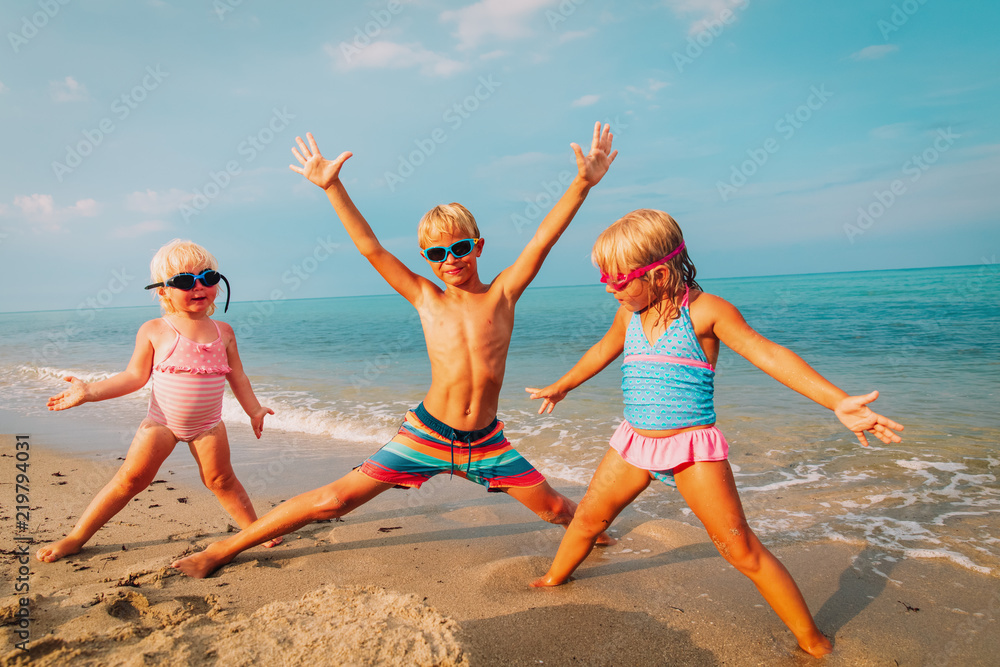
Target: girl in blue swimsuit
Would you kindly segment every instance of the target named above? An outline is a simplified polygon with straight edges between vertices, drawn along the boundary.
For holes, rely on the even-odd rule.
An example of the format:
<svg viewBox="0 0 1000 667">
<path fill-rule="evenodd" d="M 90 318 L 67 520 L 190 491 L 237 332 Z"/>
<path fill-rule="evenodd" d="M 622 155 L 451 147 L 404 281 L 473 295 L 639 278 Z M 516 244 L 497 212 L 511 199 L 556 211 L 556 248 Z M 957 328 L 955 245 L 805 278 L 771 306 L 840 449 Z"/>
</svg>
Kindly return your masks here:
<svg viewBox="0 0 1000 667">
<path fill-rule="evenodd" d="M 590 552 L 599 533 L 656 478 L 676 487 L 704 526 L 723 557 L 750 578 L 805 651 L 817 657 L 832 651 L 830 640 L 819 631 L 798 588 L 785 567 L 762 545 L 747 523 L 727 459 L 728 444 L 716 424 L 713 398 L 715 367 L 721 341 L 775 379 L 831 410 L 866 445 L 865 431 L 888 443 L 902 440 L 894 431 L 903 426 L 867 408 L 879 392 L 852 397 L 825 379 L 796 354 L 756 333 L 731 303 L 701 291 L 678 224 L 665 212 L 643 209 L 628 214 L 603 232 L 594 245 L 593 258 L 609 291 L 621 305 L 608 332 L 560 381 L 542 389 L 528 388 L 532 398 L 544 399 L 538 413 L 548 412 L 572 390 L 599 372 L 624 352 L 623 374 L 624 420 L 615 433 L 549 569 L 533 586 L 552 586 L 564 583 Z"/>
</svg>

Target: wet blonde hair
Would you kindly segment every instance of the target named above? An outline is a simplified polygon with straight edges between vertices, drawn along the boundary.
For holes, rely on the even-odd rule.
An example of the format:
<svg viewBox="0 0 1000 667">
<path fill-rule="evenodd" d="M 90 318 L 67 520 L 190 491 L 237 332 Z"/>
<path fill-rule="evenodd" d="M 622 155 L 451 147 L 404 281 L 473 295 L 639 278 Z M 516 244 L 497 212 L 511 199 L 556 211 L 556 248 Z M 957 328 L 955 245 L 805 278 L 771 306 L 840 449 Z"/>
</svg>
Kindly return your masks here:
<svg viewBox="0 0 1000 667">
<path fill-rule="evenodd" d="M 638 209 L 627 214 L 608 227 L 596 240 L 592 253 L 592 261 L 603 273 L 612 276 L 624 275 L 662 259 L 678 248 L 684 239 L 678 223 L 668 214 L 662 211 L 650 209 Z M 665 301 L 668 307 L 664 309 L 663 316 L 673 318 L 679 315 L 674 298 L 684 293 L 684 287 L 701 290 L 695 279 L 696 270 L 686 248 L 666 263 L 635 279 L 645 281 L 650 287 L 650 305 Z M 665 273 L 665 280 L 652 280 L 653 275 Z"/>
<path fill-rule="evenodd" d="M 159 249 L 154 256 L 150 264 L 150 274 L 153 283 L 162 282 L 179 273 L 188 272 L 199 273 L 206 269 L 218 270 L 218 262 L 214 256 L 203 247 L 189 240 L 174 239 Z M 165 296 L 165 288 L 161 287 L 156 290 L 163 312 L 170 314 L 175 310 Z M 209 317 L 216 311 L 214 302 L 208 310 Z"/>
<path fill-rule="evenodd" d="M 481 238 L 480 232 L 474 217 L 468 209 L 462 205 L 457 203 L 437 205 L 423 216 L 418 225 L 418 243 L 422 249 L 431 244 L 431 238 L 441 234 L 452 234 L 466 238 Z"/>
</svg>

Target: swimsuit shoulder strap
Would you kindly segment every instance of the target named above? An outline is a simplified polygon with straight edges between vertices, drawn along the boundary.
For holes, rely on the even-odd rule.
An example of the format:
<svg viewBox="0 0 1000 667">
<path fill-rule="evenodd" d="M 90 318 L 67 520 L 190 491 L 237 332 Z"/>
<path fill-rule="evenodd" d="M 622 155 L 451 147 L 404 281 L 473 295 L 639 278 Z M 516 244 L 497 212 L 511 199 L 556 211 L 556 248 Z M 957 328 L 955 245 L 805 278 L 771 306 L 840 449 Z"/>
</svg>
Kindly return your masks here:
<svg viewBox="0 0 1000 667">
<path fill-rule="evenodd" d="M 175 332 L 176 336 L 169 350 L 163 358 L 158 363 L 154 364 L 154 370 L 168 360 L 174 352 L 183 337 L 181 333 L 177 329 L 166 317 L 160 318 Z"/>
<path fill-rule="evenodd" d="M 165 317 L 165 316 L 161 318 L 178 336 L 181 336 L 181 334 L 177 328 Z"/>
</svg>

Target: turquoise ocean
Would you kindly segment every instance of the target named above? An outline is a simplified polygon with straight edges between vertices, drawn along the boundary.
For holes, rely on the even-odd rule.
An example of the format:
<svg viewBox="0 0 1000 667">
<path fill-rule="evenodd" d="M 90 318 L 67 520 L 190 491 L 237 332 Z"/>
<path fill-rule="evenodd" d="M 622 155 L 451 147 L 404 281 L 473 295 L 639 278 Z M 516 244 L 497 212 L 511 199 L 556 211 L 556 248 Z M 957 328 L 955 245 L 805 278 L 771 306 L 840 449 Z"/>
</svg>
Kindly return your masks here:
<svg viewBox="0 0 1000 667">
<path fill-rule="evenodd" d="M 903 443 L 862 448 L 828 411 L 782 386 L 727 349 L 721 354 L 716 381 L 716 408 L 749 520 L 768 545 L 804 540 L 836 540 L 867 546 L 888 578 L 893 564 L 907 558 L 939 558 L 995 578 L 1000 574 L 1000 271 L 993 263 L 967 267 L 699 280 L 704 289 L 736 303 L 750 324 L 767 337 L 794 350 L 828 378 L 850 393 L 882 392 L 873 408 L 905 424 Z M 431 378 L 417 313 L 398 295 L 233 304 L 222 318 L 236 329 L 242 359 L 259 398 L 277 413 L 266 421 L 264 438 L 255 441 L 237 401 L 227 394 L 224 409 L 236 470 L 252 496 L 289 494 L 338 478 L 393 435 L 405 411 L 420 402 Z M 608 328 L 616 305 L 600 285 L 529 289 L 520 300 L 499 413 L 510 441 L 558 487 L 587 483 L 621 417 L 620 360 L 573 393 L 550 415 L 540 416 L 523 389 L 557 380 Z M 158 315 L 158 307 L 146 307 L 0 314 L 0 432 L 32 434 L 69 452 L 121 457 L 146 410 L 148 391 L 59 413 L 47 413 L 45 398 L 62 390 L 64 374 L 94 381 L 125 369 L 139 324 Z M 637 501 L 636 509 L 652 517 L 695 521 L 677 492 L 655 482 Z M 191 473 L 194 463 L 182 446 L 166 465 Z"/>
</svg>

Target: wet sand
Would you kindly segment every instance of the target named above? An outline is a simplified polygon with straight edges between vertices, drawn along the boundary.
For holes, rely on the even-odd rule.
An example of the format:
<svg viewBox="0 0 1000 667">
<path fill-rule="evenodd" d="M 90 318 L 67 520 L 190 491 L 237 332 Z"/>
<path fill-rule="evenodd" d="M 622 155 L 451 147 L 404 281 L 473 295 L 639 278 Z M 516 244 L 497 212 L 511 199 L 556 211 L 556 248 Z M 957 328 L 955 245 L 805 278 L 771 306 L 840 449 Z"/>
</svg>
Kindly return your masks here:
<svg viewBox="0 0 1000 667">
<path fill-rule="evenodd" d="M 459 479 L 437 478 L 418 492 L 390 491 L 340 521 L 304 526 L 275 549 L 254 548 L 208 579 L 191 580 L 169 567 L 169 562 L 226 535 L 231 523 L 212 495 L 165 465 L 154 483 L 93 538 L 82 552 L 49 565 L 33 559 L 37 546 L 63 536 L 117 465 L 106 456 L 64 455 L 53 439 L 33 436 L 30 463 L 31 517 L 26 530 L 18 530 L 14 510 L 16 464 L 12 436 L 0 440 L 0 528 L 4 593 L 0 614 L 0 665 L 131 665 L 300 664 L 637 665 L 814 665 L 747 580 L 719 557 L 701 527 L 679 517 L 652 518 L 627 509 L 612 529 L 620 544 L 595 552 L 566 587 L 532 590 L 527 584 L 546 570 L 563 530 L 542 522 L 510 498 Z M 1000 580 L 939 561 L 876 559 L 863 543 L 799 543 L 774 550 L 799 583 L 821 629 L 835 639 L 835 650 L 823 665 L 988 665 L 1000 649 Z M 28 652 L 16 648 L 21 593 L 15 593 L 20 537 L 30 537 Z M 263 497 L 248 488 L 259 514 L 289 496 Z M 580 499 L 582 487 L 560 487 L 569 497 Z M 348 470 L 330 470 L 331 480 Z"/>
</svg>

